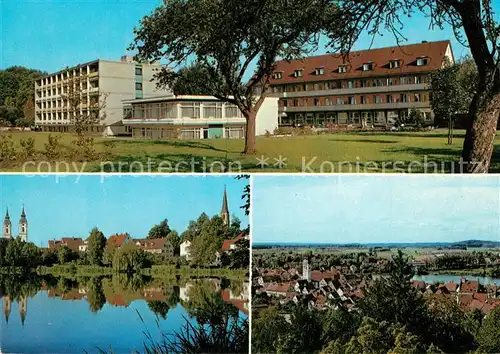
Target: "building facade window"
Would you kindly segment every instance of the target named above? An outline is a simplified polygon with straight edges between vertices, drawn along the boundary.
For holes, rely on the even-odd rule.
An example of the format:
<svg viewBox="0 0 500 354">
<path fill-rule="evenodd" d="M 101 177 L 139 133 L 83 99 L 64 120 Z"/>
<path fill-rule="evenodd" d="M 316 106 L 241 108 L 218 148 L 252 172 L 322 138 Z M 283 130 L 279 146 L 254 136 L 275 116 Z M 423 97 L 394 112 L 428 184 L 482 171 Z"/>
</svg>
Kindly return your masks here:
<svg viewBox="0 0 500 354">
<path fill-rule="evenodd" d="M 342 65 L 338 67 L 338 72 L 341 73 L 346 73 L 347 71 L 347 67 L 346 65 Z"/>
<path fill-rule="evenodd" d="M 135 85 L 135 89 L 138 90 L 142 90 L 143 88 L 143 87 L 142 83 L 138 82 L 136 82 Z"/>
<path fill-rule="evenodd" d="M 392 60 L 391 62 L 390 60 L 389 67 L 392 69 L 401 67 L 400 66 L 400 61 L 398 60 Z"/>
<path fill-rule="evenodd" d="M 423 66 L 427 65 L 428 61 L 428 58 L 424 57 L 420 58 L 418 58 L 417 61 L 417 66 Z"/>
<path fill-rule="evenodd" d="M 244 137 L 243 131 L 243 127 L 225 127 L 225 137 L 229 139 L 240 139 Z"/>
<path fill-rule="evenodd" d="M 181 103 L 181 116 L 184 118 L 200 118 L 200 103 L 198 102 L 191 102 L 189 103 Z"/>
<path fill-rule="evenodd" d="M 360 96 L 360 103 L 362 104 L 366 104 L 367 102 L 366 97 L 364 96 Z"/>
<path fill-rule="evenodd" d="M 196 128 L 194 129 L 182 129 L 180 132 L 180 138 L 183 139 L 189 139 L 191 140 L 196 139 L 200 139 L 200 129 L 196 129 Z"/>
<path fill-rule="evenodd" d="M 203 104 L 203 114 L 204 118 L 222 118 L 222 102 L 208 102 Z"/>
<path fill-rule="evenodd" d="M 136 119 L 140 119 L 144 118 L 144 108 L 142 104 L 138 104 L 133 107 L 133 117 Z"/>
<path fill-rule="evenodd" d="M 401 94 L 400 95 L 400 102 L 404 102 L 404 103 L 408 102 L 407 94 L 403 93 Z"/>
<path fill-rule="evenodd" d="M 386 103 L 393 103 L 393 96 L 391 95 L 387 95 L 386 98 Z"/>
<path fill-rule="evenodd" d="M 348 104 L 351 105 L 355 105 L 356 103 L 356 98 L 353 96 L 349 96 L 348 99 Z"/>
<path fill-rule="evenodd" d="M 240 110 L 236 105 L 226 104 L 225 109 L 225 114 L 226 118 L 233 118 L 242 117 L 242 114 Z"/>
<path fill-rule="evenodd" d="M 281 79 L 282 77 L 282 72 L 275 72 L 273 75 L 273 79 Z"/>
<path fill-rule="evenodd" d="M 177 118 L 177 105 L 175 104 L 165 103 L 161 103 L 160 106 L 160 117 L 162 118 L 166 118 L 173 119 Z"/>
<path fill-rule="evenodd" d="M 349 112 L 348 115 L 348 119 L 349 123 L 354 124 L 359 124 L 360 122 L 360 113 L 358 112 Z"/>
</svg>

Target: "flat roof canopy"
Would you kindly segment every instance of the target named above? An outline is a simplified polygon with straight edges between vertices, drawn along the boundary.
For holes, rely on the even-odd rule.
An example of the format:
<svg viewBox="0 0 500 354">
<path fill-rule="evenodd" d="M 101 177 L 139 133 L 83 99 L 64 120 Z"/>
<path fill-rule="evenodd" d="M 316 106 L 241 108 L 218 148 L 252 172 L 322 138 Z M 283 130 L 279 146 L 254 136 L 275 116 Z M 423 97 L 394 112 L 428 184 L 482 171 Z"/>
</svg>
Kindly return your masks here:
<svg viewBox="0 0 500 354">
<path fill-rule="evenodd" d="M 214 96 L 204 95 L 177 95 L 179 96 L 171 95 L 164 95 L 166 96 L 150 97 L 151 98 L 135 99 L 123 100 L 122 102 L 125 104 L 129 104 L 150 103 L 168 101 L 222 101 Z M 229 98 L 233 98 L 230 95 Z"/>
</svg>

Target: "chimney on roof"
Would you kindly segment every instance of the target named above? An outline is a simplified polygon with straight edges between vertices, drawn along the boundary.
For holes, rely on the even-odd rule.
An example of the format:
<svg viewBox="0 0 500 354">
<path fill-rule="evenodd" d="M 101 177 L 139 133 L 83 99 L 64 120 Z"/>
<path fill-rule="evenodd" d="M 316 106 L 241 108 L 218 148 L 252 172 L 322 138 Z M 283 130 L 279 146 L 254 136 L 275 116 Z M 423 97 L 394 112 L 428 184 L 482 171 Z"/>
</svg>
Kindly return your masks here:
<svg viewBox="0 0 500 354">
<path fill-rule="evenodd" d="M 121 58 L 121 62 L 129 63 L 133 63 L 135 62 L 134 57 L 135 56 L 129 55 L 122 55 Z"/>
</svg>

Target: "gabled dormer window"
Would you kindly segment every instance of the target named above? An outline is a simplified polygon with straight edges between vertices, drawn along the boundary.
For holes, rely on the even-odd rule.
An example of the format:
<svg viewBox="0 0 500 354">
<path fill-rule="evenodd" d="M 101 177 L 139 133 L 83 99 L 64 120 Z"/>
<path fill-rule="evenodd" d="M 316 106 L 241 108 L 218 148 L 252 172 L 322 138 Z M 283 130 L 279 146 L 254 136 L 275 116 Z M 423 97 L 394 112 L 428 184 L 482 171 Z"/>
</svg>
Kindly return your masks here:
<svg viewBox="0 0 500 354">
<path fill-rule="evenodd" d="M 421 58 L 417 58 L 417 66 L 424 66 L 428 64 L 428 58 L 426 57 L 419 57 Z"/>
<path fill-rule="evenodd" d="M 296 71 L 295 69 L 294 76 L 295 77 L 302 77 L 303 75 L 303 69 L 297 69 Z"/>
<path fill-rule="evenodd" d="M 363 64 L 363 71 L 371 71 L 373 68 L 373 64 L 370 62 Z"/>
<path fill-rule="evenodd" d="M 338 70 L 339 73 L 346 73 L 347 71 L 347 66 L 345 65 L 339 65 Z"/>
<path fill-rule="evenodd" d="M 319 67 L 315 69 L 315 75 L 324 75 L 324 67 Z"/>
<path fill-rule="evenodd" d="M 399 68 L 400 66 L 400 60 L 391 60 L 389 63 L 389 67 L 390 69 Z"/>
<path fill-rule="evenodd" d="M 272 77 L 274 78 L 272 79 L 281 79 L 282 77 L 282 72 L 277 72 L 273 73 Z"/>
</svg>

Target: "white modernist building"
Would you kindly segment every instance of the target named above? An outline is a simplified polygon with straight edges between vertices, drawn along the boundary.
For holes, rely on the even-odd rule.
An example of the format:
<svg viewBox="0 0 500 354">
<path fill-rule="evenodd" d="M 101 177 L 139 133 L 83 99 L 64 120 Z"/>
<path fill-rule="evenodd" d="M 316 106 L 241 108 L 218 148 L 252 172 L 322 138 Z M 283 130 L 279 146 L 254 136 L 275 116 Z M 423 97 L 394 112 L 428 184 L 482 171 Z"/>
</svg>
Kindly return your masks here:
<svg viewBox="0 0 500 354">
<path fill-rule="evenodd" d="M 73 92 L 81 92 L 82 98 L 78 108 L 83 114 L 98 114 L 101 118 L 100 124 L 88 128 L 94 132 L 99 132 L 108 135 L 120 135 L 129 133 L 122 123 L 123 114 L 122 101 L 129 99 L 138 99 L 169 94 L 170 91 L 157 89 L 155 84 L 152 80 L 155 70 L 160 68 L 160 63 L 147 64 L 134 61 L 132 56 L 123 56 L 120 61 L 111 61 L 99 59 L 91 62 L 77 65 L 43 77 L 35 82 L 35 123 L 41 130 L 46 131 L 67 132 L 72 130 L 72 114 L 68 96 L 68 82 L 78 86 Z"/>
<path fill-rule="evenodd" d="M 246 120 L 236 105 L 223 102 L 213 96 L 191 95 L 175 96 L 171 95 L 160 97 L 127 100 L 123 101 L 123 123 L 135 138 L 150 139 L 165 139 L 169 138 L 190 139 L 204 139 L 225 138 L 236 139 L 245 137 Z M 268 130 L 271 134 L 278 125 L 278 98 L 270 97 L 265 99 L 258 112 L 256 119 L 256 135 L 264 135 Z"/>
</svg>

